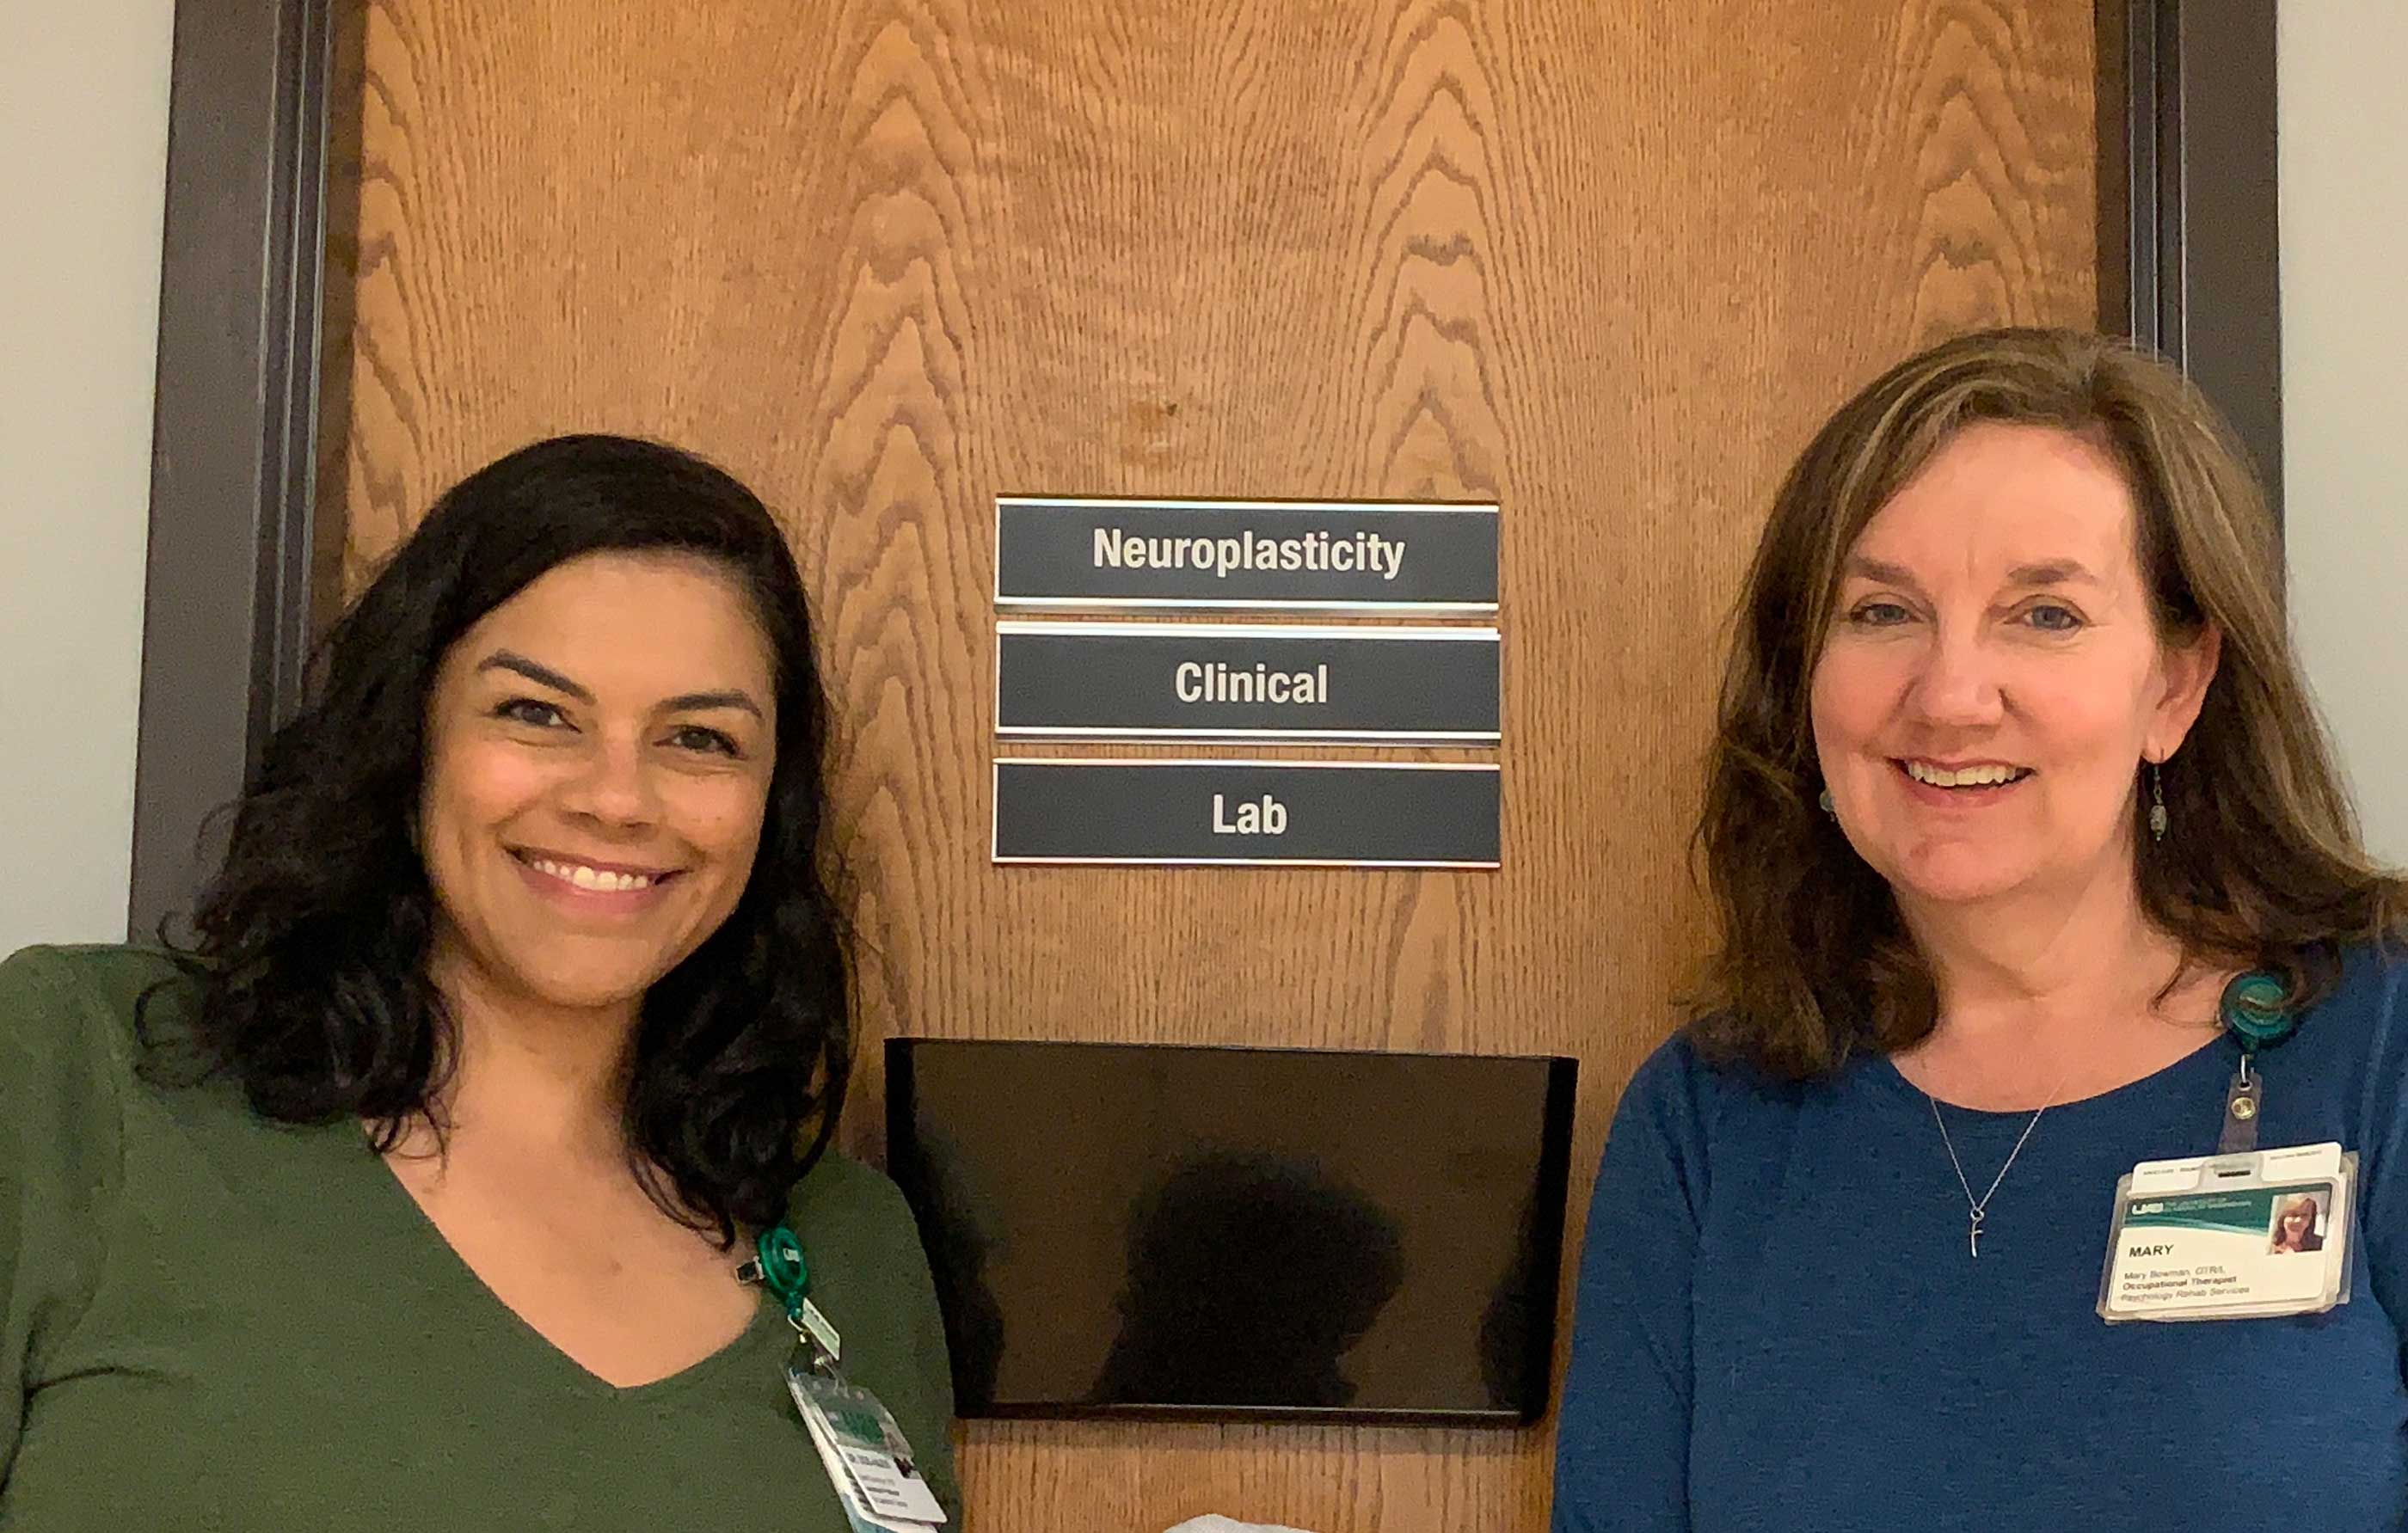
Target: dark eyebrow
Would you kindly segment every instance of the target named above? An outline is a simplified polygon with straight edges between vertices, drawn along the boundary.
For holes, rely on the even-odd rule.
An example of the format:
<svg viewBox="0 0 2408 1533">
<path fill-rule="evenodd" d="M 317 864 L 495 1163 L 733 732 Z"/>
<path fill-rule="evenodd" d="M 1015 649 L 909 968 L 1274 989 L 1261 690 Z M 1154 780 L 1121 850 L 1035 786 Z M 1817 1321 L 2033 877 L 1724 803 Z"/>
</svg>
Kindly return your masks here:
<svg viewBox="0 0 2408 1533">
<path fill-rule="evenodd" d="M 2077 561 L 2067 559 L 2017 566 L 2008 573 L 2008 583 L 2018 586 L 2049 586 L 2076 582 L 2100 583 L 2097 578 Z M 1861 556 L 1852 556 L 1847 562 L 1842 574 L 1859 576 L 1880 583 L 1920 589 L 1913 574 L 1901 566 Z"/>
<path fill-rule="evenodd" d="M 2012 584 L 2028 586 L 2049 586 L 2074 582 L 2100 583 L 2097 578 L 2079 563 L 2071 560 L 2058 560 L 2022 566 L 2010 571 L 2009 580 Z"/>
<path fill-rule="evenodd" d="M 748 693 L 738 690 L 726 690 L 679 695 L 661 703 L 658 710 L 664 712 L 681 712 L 724 709 L 736 709 L 751 714 L 757 720 L 765 719 L 763 710 Z"/>
<path fill-rule="evenodd" d="M 511 671 L 541 685 L 567 695 L 590 706 L 595 703 L 594 695 L 585 688 L 559 673 L 532 660 L 504 649 L 495 652 L 480 664 L 477 669 L 479 673 L 494 669 Z"/>
<path fill-rule="evenodd" d="M 507 650 L 496 652 L 478 666 L 478 672 L 493 669 L 509 670 L 546 687 L 566 694 L 592 707 L 596 701 L 589 690 L 546 666 Z M 682 694 L 664 700 L 655 710 L 659 712 L 681 712 L 725 709 L 739 710 L 765 720 L 764 710 L 748 693 L 736 689 Z"/>
</svg>

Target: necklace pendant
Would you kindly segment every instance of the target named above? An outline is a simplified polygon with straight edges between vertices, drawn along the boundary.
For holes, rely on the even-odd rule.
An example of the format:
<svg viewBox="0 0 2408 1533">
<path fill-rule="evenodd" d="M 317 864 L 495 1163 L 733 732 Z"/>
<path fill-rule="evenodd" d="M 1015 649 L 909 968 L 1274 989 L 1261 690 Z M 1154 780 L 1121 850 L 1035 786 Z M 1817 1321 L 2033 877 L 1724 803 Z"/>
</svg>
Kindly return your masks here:
<svg viewBox="0 0 2408 1533">
<path fill-rule="evenodd" d="M 1971 1211 L 1969 1222 L 1969 1248 L 1971 1258 L 1978 1259 L 1979 1254 L 1979 1243 L 1984 1217 L 1982 1211 L 1977 1209 Z"/>
</svg>

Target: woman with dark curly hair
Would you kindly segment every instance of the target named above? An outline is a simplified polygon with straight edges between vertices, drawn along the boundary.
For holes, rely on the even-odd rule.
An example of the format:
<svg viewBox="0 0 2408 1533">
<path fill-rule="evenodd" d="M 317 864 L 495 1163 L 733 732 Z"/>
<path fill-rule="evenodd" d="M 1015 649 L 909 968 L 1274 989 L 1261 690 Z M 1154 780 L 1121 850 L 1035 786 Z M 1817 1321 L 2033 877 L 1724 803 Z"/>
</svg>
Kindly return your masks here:
<svg viewBox="0 0 2408 1533">
<path fill-rule="evenodd" d="M 685 452 L 628 438 L 576 436 L 515 451 L 452 488 L 324 640 L 308 704 L 273 738 L 233 815 L 230 850 L 200 902 L 189 949 L 31 949 L 0 967 L 0 1525 L 53 1529 L 145 1527 L 847 1527 L 782 1378 L 800 1311 L 739 1271 L 765 1234 L 798 1240 L 815 1321 L 832 1331 L 844 1374 L 885 1400 L 947 1505 L 950 1396 L 940 1324 L 911 1219 L 889 1182 L 827 1149 L 847 1081 L 850 1041 L 838 914 L 819 872 L 824 712 L 797 571 L 775 522 L 744 486 Z"/>
<path fill-rule="evenodd" d="M 1619 1103 L 1591 1206 L 1559 1427 L 1555 1526 L 1562 1533 L 1621 1529 L 2253 1529 L 2300 1526 L 2295 1486 L 2257 1473 L 2266 1432 L 2316 1448 L 2319 1528 L 2401 1528 L 2408 1512 L 2408 963 L 2399 955 L 2408 886 L 2366 856 L 2287 641 L 2277 526 L 2229 433 L 2195 390 L 2165 365 L 2115 342 L 2066 331 L 2012 330 L 1959 337 L 1899 365 L 1838 410 L 1806 447 L 1777 494 L 1740 603 L 1697 840 L 1721 927 L 1694 1024 L 1642 1067 Z M 2111 1326 L 2100 1314 L 2118 1181 L 2141 1163 L 2233 1153 L 2256 1143 L 2359 1155 L 2350 1301 L 2323 1313 Z"/>
</svg>

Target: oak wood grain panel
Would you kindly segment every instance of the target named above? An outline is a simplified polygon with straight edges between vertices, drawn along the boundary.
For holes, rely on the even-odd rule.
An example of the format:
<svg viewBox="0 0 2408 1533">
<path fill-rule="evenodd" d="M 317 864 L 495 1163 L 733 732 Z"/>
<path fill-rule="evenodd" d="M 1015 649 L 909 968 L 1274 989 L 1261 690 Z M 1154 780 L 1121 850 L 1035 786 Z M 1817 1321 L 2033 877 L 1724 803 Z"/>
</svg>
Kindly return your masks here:
<svg viewBox="0 0 2408 1533">
<path fill-rule="evenodd" d="M 877 1038 L 891 1033 L 1575 1053 L 1584 1060 L 1573 1225 L 1616 1092 L 1676 1019 L 1673 997 L 1704 939 L 1684 852 L 1724 614 L 1774 478 L 1825 409 L 1911 345 L 1979 322 L 2086 320 L 2093 310 L 2095 218 L 2091 8 L 2076 0 L 1793 0 L 1782 5 L 1636 0 L 851 0 L 781 8 L 715 0 L 373 0 L 365 10 L 348 418 L 335 423 L 353 586 L 457 474 L 533 437 L 567 429 L 637 430 L 699 448 L 762 488 L 789 527 L 811 593 L 840 736 L 831 780 L 859 924 L 865 1081 L 848 1140 L 875 1141 Z M 992 496 L 1035 493 L 1498 499 L 1503 505 L 1505 867 L 1497 873 L 990 867 L 988 780 L 992 738 Z M 1210 1509 L 1333 1533 L 1537 1533 L 1546 1523 L 1546 1432 L 976 1423 L 963 1438 L 974 1533 L 1154 1529 Z M 1177 748 L 1063 747 L 1044 754 L 1178 754 Z M 1381 751 L 1369 759 L 1477 759 L 1464 752 Z"/>
</svg>

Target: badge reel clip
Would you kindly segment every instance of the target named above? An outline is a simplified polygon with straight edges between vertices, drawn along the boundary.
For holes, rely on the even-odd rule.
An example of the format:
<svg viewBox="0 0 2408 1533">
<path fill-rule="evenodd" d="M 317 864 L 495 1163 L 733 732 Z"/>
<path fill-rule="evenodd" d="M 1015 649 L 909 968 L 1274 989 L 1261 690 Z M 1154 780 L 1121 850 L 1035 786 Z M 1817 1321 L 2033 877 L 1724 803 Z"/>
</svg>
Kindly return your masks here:
<svg viewBox="0 0 2408 1533">
<path fill-rule="evenodd" d="M 810 1273 L 798 1239 L 782 1223 L 763 1231 L 756 1241 L 755 1257 L 737 1268 L 738 1281 L 764 1285 L 782 1307 L 812 1372 L 839 1380 L 840 1337 L 810 1297 Z"/>
<path fill-rule="evenodd" d="M 2272 974 L 2255 971 L 2237 978 L 2227 986 L 2220 1004 L 2220 1021 L 2242 1046 L 2242 1058 L 2229 1088 L 2217 1152 L 2219 1155 L 2248 1153 L 2257 1150 L 2259 1120 L 2263 1108 L 2263 1077 L 2254 1067 L 2260 1052 L 2276 1048 L 2296 1031 L 2297 1019 L 2286 1006 L 2284 983 Z"/>
</svg>

